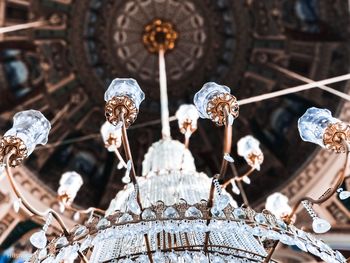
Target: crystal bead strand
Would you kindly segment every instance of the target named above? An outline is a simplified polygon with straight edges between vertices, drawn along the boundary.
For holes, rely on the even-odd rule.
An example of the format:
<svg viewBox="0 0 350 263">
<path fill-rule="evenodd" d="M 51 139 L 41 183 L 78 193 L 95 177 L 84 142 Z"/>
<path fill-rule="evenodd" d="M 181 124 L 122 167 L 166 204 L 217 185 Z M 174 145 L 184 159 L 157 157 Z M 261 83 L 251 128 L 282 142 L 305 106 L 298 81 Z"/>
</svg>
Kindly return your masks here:
<svg viewBox="0 0 350 263">
<path fill-rule="evenodd" d="M 50 213 L 49 213 L 45 223 L 43 227 L 43 229 L 46 233 L 47 232 L 49 227 L 51 224 L 53 219 L 53 215 Z"/>
<path fill-rule="evenodd" d="M 214 178 L 216 179 L 213 179 L 213 183 L 216 191 L 218 195 L 221 195 L 222 194 L 222 190 L 219 183 L 218 179 Z"/>
<path fill-rule="evenodd" d="M 214 205 L 211 210 L 211 211 L 213 215 L 217 215 L 221 213 L 224 208 L 228 205 L 230 201 L 229 197 L 225 194 L 222 194 L 222 190 L 218 180 L 217 178 L 213 179 L 214 188 L 215 188 L 217 195 L 215 199 L 214 197 Z"/>
<path fill-rule="evenodd" d="M 329 222 L 323 219 L 319 218 L 312 208 L 310 202 L 304 200 L 302 203 L 304 207 L 311 217 L 313 221 L 312 226 L 314 232 L 317 233 L 324 233 L 330 230 L 331 226 Z"/>
</svg>

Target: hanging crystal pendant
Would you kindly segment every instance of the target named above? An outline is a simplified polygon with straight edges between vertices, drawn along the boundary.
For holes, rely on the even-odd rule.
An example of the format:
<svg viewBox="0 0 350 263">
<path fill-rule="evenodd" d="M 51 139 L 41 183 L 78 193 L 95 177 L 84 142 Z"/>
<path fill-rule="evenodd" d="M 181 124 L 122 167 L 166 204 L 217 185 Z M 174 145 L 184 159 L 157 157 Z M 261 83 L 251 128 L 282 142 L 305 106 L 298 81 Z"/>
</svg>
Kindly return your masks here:
<svg viewBox="0 0 350 263">
<path fill-rule="evenodd" d="M 223 194 L 219 195 L 218 195 L 215 201 L 215 207 L 219 210 L 221 211 L 222 210 L 226 208 L 230 201 L 229 197 L 227 195 Z"/>
<path fill-rule="evenodd" d="M 103 218 L 101 219 L 99 219 L 101 220 L 97 223 L 96 228 L 100 230 L 103 229 L 107 228 L 110 224 L 111 223 L 107 220 L 109 219 Z"/>
<path fill-rule="evenodd" d="M 135 197 L 131 197 L 128 203 L 128 210 L 133 213 L 137 215 L 140 215 L 141 213 L 141 209 Z"/>
<path fill-rule="evenodd" d="M 133 192 L 129 197 L 129 200 L 127 205 L 128 207 L 128 211 L 129 211 L 137 215 L 140 215 L 141 213 L 141 209 L 139 204 L 137 200 L 138 185 L 134 185 L 135 188 Z"/>
<path fill-rule="evenodd" d="M 57 240 L 55 243 L 56 248 L 59 249 L 69 244 L 69 243 L 66 237 L 64 236 L 63 236 L 58 239 Z"/>
<path fill-rule="evenodd" d="M 118 162 L 117 167 L 118 170 L 122 169 L 124 166 L 125 165 L 121 162 Z"/>
<path fill-rule="evenodd" d="M 142 219 L 147 220 L 151 220 L 156 219 L 156 215 L 152 210 L 148 208 L 149 209 L 145 209 L 142 213 Z"/>
<path fill-rule="evenodd" d="M 235 193 L 237 195 L 241 194 L 240 193 L 240 190 L 237 185 L 234 179 L 230 181 L 232 186 L 232 190 L 234 194 Z"/>
<path fill-rule="evenodd" d="M 13 204 L 13 208 L 16 213 L 18 213 L 21 205 L 22 203 L 22 202 L 21 198 L 18 198 L 14 200 Z"/>
<path fill-rule="evenodd" d="M 122 178 L 122 182 L 126 184 L 129 183 L 130 183 L 131 179 L 130 178 L 130 174 L 132 167 L 132 163 L 130 159 L 127 163 L 127 165 L 124 177 Z"/>
<path fill-rule="evenodd" d="M 38 259 L 42 260 L 43 259 L 47 256 L 47 249 L 45 248 L 43 249 L 41 249 L 38 254 Z"/>
<path fill-rule="evenodd" d="M 65 209 L 65 205 L 64 204 L 60 202 L 59 205 L 59 211 L 62 215 L 64 213 Z"/>
<path fill-rule="evenodd" d="M 171 207 L 169 207 L 165 209 L 163 213 L 163 217 L 166 218 L 178 218 L 179 216 L 178 212 L 175 208 Z"/>
<path fill-rule="evenodd" d="M 50 224 L 51 224 L 53 217 L 51 213 L 49 213 L 46 219 L 46 221 L 44 225 L 43 226 L 42 230 L 39 231 L 34 233 L 30 238 L 30 241 L 33 246 L 39 249 L 42 249 L 46 247 L 47 241 L 46 233 Z"/>
<path fill-rule="evenodd" d="M 328 232 L 331 228 L 331 226 L 329 222 L 324 219 L 318 218 L 320 217 L 316 217 L 312 219 L 314 220 L 313 221 L 312 226 L 314 232 L 319 234 Z"/>
<path fill-rule="evenodd" d="M 193 207 L 190 207 L 186 210 L 185 215 L 187 217 L 192 217 L 197 218 L 202 217 L 202 212 L 198 209 L 197 208 L 192 206 Z"/>
<path fill-rule="evenodd" d="M 305 208 L 313 220 L 312 227 L 314 232 L 317 233 L 325 233 L 331 229 L 331 226 L 329 222 L 324 219 L 319 218 L 311 207 L 310 202 L 306 201 L 302 201 L 302 203 Z"/>
<path fill-rule="evenodd" d="M 125 174 L 122 178 L 122 182 L 125 184 L 127 184 L 131 182 L 130 176 L 127 174 Z"/>
<path fill-rule="evenodd" d="M 340 188 L 336 191 L 340 194 L 339 195 L 340 200 L 344 200 L 350 197 L 350 191 L 344 191 L 343 188 Z"/>
<path fill-rule="evenodd" d="M 243 182 L 247 184 L 250 184 L 251 183 L 251 179 L 247 176 L 244 176 L 242 179 Z"/>
<path fill-rule="evenodd" d="M 81 213 L 78 212 L 74 213 L 73 217 L 74 221 L 79 221 L 80 219 L 80 214 Z"/>
<path fill-rule="evenodd" d="M 229 153 L 225 153 L 224 155 L 224 159 L 229 162 L 232 163 L 234 162 L 234 158 L 233 160 L 232 155 L 231 157 Z"/>
<path fill-rule="evenodd" d="M 39 249 L 42 249 L 46 247 L 47 241 L 46 234 L 44 230 L 39 230 L 41 231 L 36 232 L 30 237 L 30 241 L 33 246 Z"/>
</svg>

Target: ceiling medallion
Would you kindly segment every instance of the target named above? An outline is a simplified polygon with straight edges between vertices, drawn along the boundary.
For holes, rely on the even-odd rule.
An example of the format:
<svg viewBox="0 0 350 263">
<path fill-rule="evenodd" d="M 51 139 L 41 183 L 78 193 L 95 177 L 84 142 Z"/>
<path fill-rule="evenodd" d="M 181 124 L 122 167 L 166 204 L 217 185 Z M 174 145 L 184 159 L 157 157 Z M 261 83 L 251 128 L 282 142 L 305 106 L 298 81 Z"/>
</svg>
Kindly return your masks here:
<svg viewBox="0 0 350 263">
<path fill-rule="evenodd" d="M 142 40 L 143 38 L 143 43 L 149 52 L 157 54 L 160 50 L 168 51 L 174 49 L 176 41 L 178 37 L 178 34 L 175 29 L 173 24 L 169 22 L 164 21 L 160 19 L 156 19 L 145 26 L 143 35 Z"/>
</svg>

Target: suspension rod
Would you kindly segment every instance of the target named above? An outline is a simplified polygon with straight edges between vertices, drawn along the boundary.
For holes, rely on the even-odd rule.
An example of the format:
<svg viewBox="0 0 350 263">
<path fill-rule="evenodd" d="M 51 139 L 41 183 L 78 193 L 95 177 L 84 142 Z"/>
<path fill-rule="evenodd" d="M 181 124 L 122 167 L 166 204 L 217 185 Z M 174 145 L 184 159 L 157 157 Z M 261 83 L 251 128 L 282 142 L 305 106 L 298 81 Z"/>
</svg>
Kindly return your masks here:
<svg viewBox="0 0 350 263">
<path fill-rule="evenodd" d="M 162 48 L 159 51 L 159 77 L 160 89 L 161 111 L 162 133 L 163 140 L 164 139 L 171 138 L 170 128 L 169 121 L 168 97 L 167 90 L 167 80 L 166 73 L 165 56 L 165 52 Z"/>
</svg>

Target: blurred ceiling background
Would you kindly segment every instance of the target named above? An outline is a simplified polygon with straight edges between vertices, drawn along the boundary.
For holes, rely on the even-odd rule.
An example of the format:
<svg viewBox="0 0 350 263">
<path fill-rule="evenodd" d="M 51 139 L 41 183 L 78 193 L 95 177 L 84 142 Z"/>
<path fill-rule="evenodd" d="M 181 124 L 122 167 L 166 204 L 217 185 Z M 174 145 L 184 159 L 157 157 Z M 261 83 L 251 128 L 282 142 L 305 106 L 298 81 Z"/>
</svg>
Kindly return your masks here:
<svg viewBox="0 0 350 263">
<path fill-rule="evenodd" d="M 41 111 L 51 120 L 55 119 L 48 145 L 35 151 L 24 164 L 36 182 L 51 191 L 56 191 L 61 173 L 73 169 L 83 175 L 84 184 L 76 200 L 78 205 L 84 207 L 92 206 L 107 207 L 109 201 L 124 185 L 121 181 L 124 172 L 117 169 L 117 160 L 105 150 L 99 134 L 100 127 L 104 121 L 104 92 L 114 77 L 131 77 L 137 80 L 146 95 L 146 100 L 142 103 L 137 121 L 130 131 L 131 147 L 139 176 L 143 157 L 151 143 L 160 138 L 158 72 L 157 57 L 147 52 L 142 43 L 142 35 L 145 25 L 159 17 L 174 24 L 179 35 L 176 49 L 166 56 L 169 92 L 170 114 L 174 114 L 180 104 L 191 103 L 195 93 L 206 81 L 213 81 L 229 86 L 236 97 L 241 99 L 297 85 L 303 83 L 281 72 L 274 66 L 278 66 L 313 80 L 319 80 L 349 72 L 349 3 L 342 0 L 268 0 L 264 1 L 250 0 L 241 1 L 219 0 L 38 0 L 0 0 L 0 27 L 38 21 L 41 26 L 0 35 L 0 135 L 11 126 L 13 113 L 26 109 L 36 109 Z M 240 117 L 234 122 L 234 144 L 242 136 L 251 134 L 260 140 L 265 157 L 265 161 L 259 174 L 254 175 L 252 184 L 245 188 L 252 206 L 259 206 L 268 194 L 286 187 L 303 172 L 305 167 L 311 163 L 320 149 L 301 141 L 297 132 L 297 120 L 310 105 L 327 108 L 337 115 L 342 111 L 344 102 L 337 97 L 319 90 L 312 90 L 240 107 Z M 213 129 L 211 122 L 201 120 L 190 145 L 198 170 L 213 176 L 219 168 L 220 161 L 222 129 Z M 3 245 L 3 249 L 15 244 L 22 235 L 36 226 L 31 220 L 18 225 Z M 349 83 L 344 82 L 331 86 L 341 91 L 349 92 Z M 244 161 L 235 155 L 237 169 L 241 173 L 245 172 Z M 339 203 L 344 214 L 349 215 L 350 201 Z M 174 132 L 172 137 L 182 140 L 180 133 Z M 177 130 L 177 123 L 172 123 L 173 131 Z M 0 202 L 5 202 L 5 195 Z"/>
</svg>

